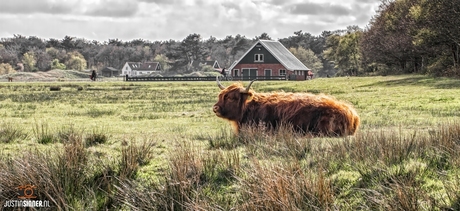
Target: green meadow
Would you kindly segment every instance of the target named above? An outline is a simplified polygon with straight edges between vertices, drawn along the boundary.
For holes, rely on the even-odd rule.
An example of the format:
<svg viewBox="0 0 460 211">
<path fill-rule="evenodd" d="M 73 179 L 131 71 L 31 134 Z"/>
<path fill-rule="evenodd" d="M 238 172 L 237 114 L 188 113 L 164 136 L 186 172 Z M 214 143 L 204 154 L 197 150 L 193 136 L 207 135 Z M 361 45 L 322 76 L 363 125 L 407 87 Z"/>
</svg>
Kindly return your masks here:
<svg viewBox="0 0 460 211">
<path fill-rule="evenodd" d="M 0 83 L 0 169 L 0 205 L 17 198 L 17 186 L 30 184 L 35 185 L 37 198 L 50 201 L 51 208 L 35 208 L 40 210 L 314 210 L 460 210 L 460 80 L 416 75 L 403 76 L 322 78 L 306 81 L 256 81 L 251 87 L 257 92 L 300 92 L 323 93 L 353 104 L 362 120 L 357 136 L 342 138 L 308 138 L 292 133 L 289 127 L 281 128 L 271 135 L 253 128 L 245 128 L 239 136 L 233 135 L 229 123 L 215 116 L 211 110 L 220 91 L 215 82 L 97 82 L 26 82 Z M 233 82 L 222 82 L 227 85 Z"/>
</svg>

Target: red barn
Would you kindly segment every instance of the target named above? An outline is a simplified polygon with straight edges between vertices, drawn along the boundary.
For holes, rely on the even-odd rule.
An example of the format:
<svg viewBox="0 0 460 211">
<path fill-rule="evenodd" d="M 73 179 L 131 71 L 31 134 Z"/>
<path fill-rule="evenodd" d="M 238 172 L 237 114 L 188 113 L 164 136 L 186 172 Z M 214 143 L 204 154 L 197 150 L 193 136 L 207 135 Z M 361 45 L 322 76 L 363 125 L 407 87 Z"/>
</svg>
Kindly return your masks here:
<svg viewBox="0 0 460 211">
<path fill-rule="evenodd" d="M 258 40 L 240 59 L 236 61 L 228 68 L 231 72 L 232 76 L 243 76 L 244 79 L 251 80 L 261 76 L 265 76 L 269 77 L 274 76 L 285 76 L 292 80 L 306 80 L 310 69 L 301 62 L 283 45 L 279 41 L 265 40 Z"/>
</svg>

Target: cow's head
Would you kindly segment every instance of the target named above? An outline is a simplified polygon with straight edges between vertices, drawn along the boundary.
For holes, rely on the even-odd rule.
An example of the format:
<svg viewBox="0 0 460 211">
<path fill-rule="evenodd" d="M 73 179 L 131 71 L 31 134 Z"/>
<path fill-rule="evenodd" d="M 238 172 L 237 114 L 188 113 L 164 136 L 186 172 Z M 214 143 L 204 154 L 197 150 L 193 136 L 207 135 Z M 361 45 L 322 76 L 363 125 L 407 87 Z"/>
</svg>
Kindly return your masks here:
<svg viewBox="0 0 460 211">
<path fill-rule="evenodd" d="M 215 114 L 219 117 L 235 121 L 240 119 L 244 109 L 247 101 L 251 99 L 254 94 L 250 87 L 255 80 L 251 81 L 249 85 L 246 88 L 241 85 L 243 84 L 233 84 L 225 88 L 219 81 L 216 76 L 216 81 L 218 86 L 221 90 L 221 91 L 218 97 L 218 102 L 213 106 L 213 110 Z"/>
</svg>

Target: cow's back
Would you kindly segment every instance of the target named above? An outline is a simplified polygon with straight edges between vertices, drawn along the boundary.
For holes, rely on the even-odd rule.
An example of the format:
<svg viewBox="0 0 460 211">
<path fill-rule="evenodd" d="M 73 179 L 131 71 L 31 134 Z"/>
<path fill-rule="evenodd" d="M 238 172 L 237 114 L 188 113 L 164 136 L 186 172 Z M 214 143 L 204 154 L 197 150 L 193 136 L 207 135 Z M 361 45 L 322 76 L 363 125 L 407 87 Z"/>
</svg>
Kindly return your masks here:
<svg viewBox="0 0 460 211">
<path fill-rule="evenodd" d="M 296 131 L 322 136 L 339 136 L 354 135 L 360 123 L 358 115 L 352 106 L 347 103 L 339 101 L 331 97 L 324 95 L 315 95 L 308 93 L 265 93 L 263 94 L 257 94 L 253 96 L 254 99 L 249 103 L 246 111 L 243 116 L 243 123 L 251 122 L 254 123 L 264 122 L 271 126 L 276 127 L 281 124 L 285 124 L 292 125 Z"/>
</svg>

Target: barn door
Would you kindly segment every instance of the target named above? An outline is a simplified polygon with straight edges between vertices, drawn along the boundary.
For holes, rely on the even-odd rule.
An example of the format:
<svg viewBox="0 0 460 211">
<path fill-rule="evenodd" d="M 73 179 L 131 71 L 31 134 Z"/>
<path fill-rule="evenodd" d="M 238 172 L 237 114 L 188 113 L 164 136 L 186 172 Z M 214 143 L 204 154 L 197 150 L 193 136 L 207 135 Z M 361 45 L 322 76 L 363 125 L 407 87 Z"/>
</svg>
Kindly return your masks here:
<svg viewBox="0 0 460 211">
<path fill-rule="evenodd" d="M 271 79 L 271 71 L 272 73 L 271 69 L 265 69 L 264 71 L 265 79 L 267 80 Z"/>
<path fill-rule="evenodd" d="M 249 69 L 242 69 L 242 80 L 248 80 L 249 78 Z"/>
<path fill-rule="evenodd" d="M 249 69 L 250 68 L 246 69 L 242 69 L 242 72 L 243 80 L 251 80 L 256 79 L 257 75 L 257 68 L 253 68 Z"/>
<path fill-rule="evenodd" d="M 257 71 L 259 70 L 256 69 L 252 69 L 248 70 L 250 71 L 249 75 L 249 79 L 252 80 L 256 79 L 257 75 Z"/>
</svg>

